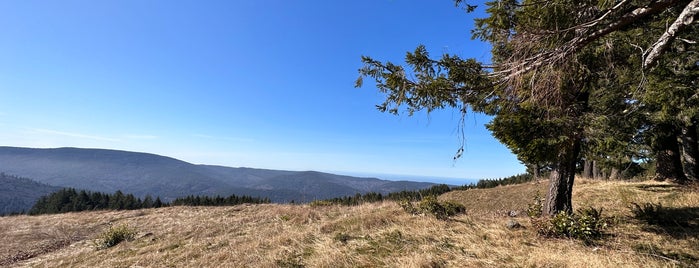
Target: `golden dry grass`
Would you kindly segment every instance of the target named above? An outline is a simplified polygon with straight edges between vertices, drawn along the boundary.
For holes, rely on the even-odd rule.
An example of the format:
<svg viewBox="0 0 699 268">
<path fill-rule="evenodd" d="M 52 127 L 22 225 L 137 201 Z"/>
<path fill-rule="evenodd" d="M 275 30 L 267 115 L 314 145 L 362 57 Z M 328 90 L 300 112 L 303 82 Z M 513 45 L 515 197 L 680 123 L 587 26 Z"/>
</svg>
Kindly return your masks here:
<svg viewBox="0 0 699 268">
<path fill-rule="evenodd" d="M 175 207 L 134 211 L 92 212 L 37 216 L 17 216 L 0 218 L 0 234 L 4 242 L 0 246 L 0 266 L 38 267 L 583 267 L 690 267 L 699 261 L 698 225 L 689 218 L 680 229 L 652 225 L 635 218 L 629 207 L 633 203 L 658 203 L 691 216 L 699 210 L 699 192 L 679 189 L 669 183 L 647 182 L 628 183 L 578 180 L 575 188 L 574 203 L 576 207 L 591 206 L 604 208 L 606 215 L 613 217 L 614 222 L 607 237 L 593 245 L 586 245 L 578 240 L 540 238 L 523 212 L 514 218 L 508 216 L 509 211 L 524 211 L 538 188 L 544 192 L 546 182 L 447 193 L 439 198 L 463 203 L 468 209 L 467 213 L 446 222 L 433 217 L 409 215 L 393 202 L 366 204 L 357 207 L 290 205 L 244 205 L 229 207 Z M 136 239 L 104 250 L 96 250 L 91 242 L 112 224 L 126 224 L 137 231 Z M 505 225 L 511 219 L 519 221 L 526 228 L 510 230 Z"/>
</svg>

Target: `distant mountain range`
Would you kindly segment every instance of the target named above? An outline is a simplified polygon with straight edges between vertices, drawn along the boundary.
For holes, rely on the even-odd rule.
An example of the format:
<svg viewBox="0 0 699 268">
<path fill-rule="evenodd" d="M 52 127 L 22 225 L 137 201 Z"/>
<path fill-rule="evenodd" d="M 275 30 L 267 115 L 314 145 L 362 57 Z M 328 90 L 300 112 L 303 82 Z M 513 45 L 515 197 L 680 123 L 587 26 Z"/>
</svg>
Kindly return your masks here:
<svg viewBox="0 0 699 268">
<path fill-rule="evenodd" d="M 290 171 L 227 167 L 206 165 L 197 165 L 172 158 L 153 154 L 100 149 L 63 148 L 49 149 L 41 149 L 10 147 L 0 147 L 0 173 L 27 178 L 48 186 L 65 187 L 112 193 L 118 190 L 142 197 L 146 195 L 159 196 L 165 201 L 188 195 L 218 195 L 227 196 L 232 194 L 264 197 L 268 197 L 274 202 L 304 202 L 369 192 L 387 193 L 404 190 L 413 190 L 431 187 L 434 183 L 405 181 L 394 181 L 338 175 L 313 171 Z"/>
</svg>

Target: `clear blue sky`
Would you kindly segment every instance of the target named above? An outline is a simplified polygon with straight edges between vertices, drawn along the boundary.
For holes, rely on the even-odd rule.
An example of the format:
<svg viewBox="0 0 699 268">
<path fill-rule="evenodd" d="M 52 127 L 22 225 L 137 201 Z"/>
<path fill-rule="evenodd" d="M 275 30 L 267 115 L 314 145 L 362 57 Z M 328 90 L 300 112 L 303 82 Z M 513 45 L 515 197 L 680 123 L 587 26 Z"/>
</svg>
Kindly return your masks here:
<svg viewBox="0 0 699 268">
<path fill-rule="evenodd" d="M 482 115 L 468 114 L 466 124 L 466 151 L 460 161 L 451 160 L 461 143 L 457 131 L 459 112 L 448 110 L 412 116 L 382 114 L 374 108 L 384 98 L 370 82 L 358 89 L 353 87 L 362 55 L 401 63 L 406 52 L 424 43 L 435 57 L 445 52 L 488 61 L 490 48 L 469 38 L 474 14 L 467 14 L 448 0 L 266 1 L 127 1 L 44 1 L 10 0 L 0 2 L 0 105 L 0 145 L 27 147 L 79 147 L 116 149 L 161 154 L 194 163 L 263 168 L 374 174 L 378 173 L 449 178 L 490 178 L 507 176 L 522 172 L 524 168 L 506 148 L 497 142 L 483 126 L 490 119 Z"/>
</svg>

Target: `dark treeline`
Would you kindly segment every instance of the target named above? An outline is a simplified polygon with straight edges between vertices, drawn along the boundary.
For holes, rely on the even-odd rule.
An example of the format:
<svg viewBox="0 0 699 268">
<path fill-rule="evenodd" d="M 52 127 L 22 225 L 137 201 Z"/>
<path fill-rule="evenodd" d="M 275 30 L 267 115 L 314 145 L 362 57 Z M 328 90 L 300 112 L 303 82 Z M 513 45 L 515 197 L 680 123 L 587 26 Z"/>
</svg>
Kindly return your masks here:
<svg viewBox="0 0 699 268">
<path fill-rule="evenodd" d="M 164 202 L 157 196 L 154 200 L 150 195 L 142 199 L 136 197 L 132 194 L 125 194 L 120 191 L 110 194 L 65 188 L 40 198 L 29 211 L 29 215 L 48 214 L 96 210 L 129 210 L 170 206 L 227 206 L 247 203 L 252 204 L 270 203 L 270 198 L 265 198 L 233 195 L 226 197 L 217 196 L 213 197 L 192 195 L 175 199 L 170 203 Z M 397 201 L 401 200 L 418 201 L 427 196 L 437 196 L 455 190 L 482 189 L 505 185 L 524 183 L 534 180 L 534 176 L 527 174 L 521 174 L 504 178 L 479 180 L 476 184 L 471 184 L 453 187 L 443 184 L 433 186 L 429 188 L 413 191 L 403 191 L 385 194 L 372 192 L 368 193 L 316 201 L 311 204 L 325 204 L 358 205 L 363 203 L 378 202 L 388 200 Z"/>
<path fill-rule="evenodd" d="M 379 193 L 371 192 L 364 194 L 357 193 L 353 196 L 348 196 L 316 201 L 311 204 L 322 205 L 338 204 L 341 205 L 358 205 L 363 203 L 367 203 L 385 201 L 398 201 L 402 200 L 415 201 L 420 201 L 423 197 L 430 196 L 437 196 L 455 190 L 481 189 L 492 188 L 499 186 L 524 183 L 534 180 L 534 176 L 530 174 L 520 174 L 504 178 L 479 180 L 476 184 L 471 184 L 453 187 L 443 184 L 433 186 L 429 188 L 415 191 L 403 191 L 391 193 L 384 195 Z"/>
<path fill-rule="evenodd" d="M 50 214 L 96 210 L 129 210 L 164 207 L 173 205 L 182 206 L 213 206 L 236 205 L 246 203 L 268 203 L 271 201 L 267 198 L 262 198 L 232 195 L 228 197 L 189 196 L 175 199 L 172 203 L 163 202 L 159 197 L 153 199 L 150 195 L 142 199 L 136 197 L 132 194 L 125 194 L 121 191 L 117 191 L 113 194 L 109 194 L 69 188 L 65 188 L 51 194 L 40 197 L 28 213 L 29 215 Z"/>
<path fill-rule="evenodd" d="M 426 189 L 411 191 L 403 191 L 390 193 L 383 195 L 380 193 L 371 192 L 363 194 L 358 193 L 353 196 L 348 196 L 316 201 L 311 204 L 323 204 L 358 205 L 364 203 L 378 202 L 386 200 L 392 200 L 396 201 L 401 200 L 407 200 L 416 201 L 421 200 L 423 196 L 436 196 L 450 191 L 451 189 L 448 185 L 440 184 L 441 185 L 436 185 Z"/>
<path fill-rule="evenodd" d="M 455 187 L 451 190 L 483 189 L 490 188 L 494 188 L 494 187 L 507 185 L 518 184 L 529 182 L 534 180 L 535 178 L 533 175 L 526 173 L 520 174 L 504 178 L 496 179 L 483 179 L 478 181 L 475 185 L 473 184 Z"/>
<path fill-rule="evenodd" d="M 49 195 L 40 197 L 29 211 L 29 215 L 48 214 L 93 210 L 129 210 L 167 206 L 168 204 L 161 201 L 159 197 L 154 199 L 150 196 L 147 196 L 143 199 L 138 198 L 131 194 L 125 194 L 118 190 L 113 194 L 109 194 L 98 192 L 94 192 L 83 190 L 78 190 L 71 188 L 64 188 Z"/>
<path fill-rule="evenodd" d="M 226 197 L 217 196 L 213 197 L 205 196 L 199 196 L 189 195 L 191 196 L 182 197 L 178 198 L 171 202 L 171 206 L 226 206 L 242 204 L 246 203 L 249 204 L 256 204 L 269 203 L 271 202 L 269 198 L 263 198 L 247 196 L 239 196 L 233 195 Z"/>
</svg>

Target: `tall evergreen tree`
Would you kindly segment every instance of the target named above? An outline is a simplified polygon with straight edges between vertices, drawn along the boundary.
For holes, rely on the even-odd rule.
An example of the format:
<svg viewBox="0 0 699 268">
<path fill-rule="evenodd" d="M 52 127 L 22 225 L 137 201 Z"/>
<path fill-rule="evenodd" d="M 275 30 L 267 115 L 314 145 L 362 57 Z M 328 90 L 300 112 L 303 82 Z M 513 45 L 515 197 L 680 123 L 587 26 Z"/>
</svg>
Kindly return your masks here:
<svg viewBox="0 0 699 268">
<path fill-rule="evenodd" d="M 365 77 L 373 78 L 380 92 L 386 94 L 386 100 L 377 107 L 380 111 L 395 113 L 404 108 L 411 116 L 415 111 L 454 108 L 464 113 L 470 109 L 496 116 L 489 128 L 527 164 L 547 163 L 553 168 L 545 212 L 552 214 L 562 211 L 571 212 L 572 189 L 577 165 L 583 156 L 600 161 L 605 159 L 617 164 L 623 159 L 633 163 L 633 156 L 628 156 L 633 139 L 644 127 L 636 120 L 623 125 L 625 130 L 611 135 L 591 135 L 595 122 L 608 126 L 617 122 L 626 122 L 617 117 L 620 109 L 638 102 L 639 96 L 634 96 L 630 86 L 617 84 L 622 79 L 607 74 L 615 74 L 617 58 L 610 57 L 612 48 L 609 43 L 619 37 L 616 33 L 632 30 L 670 17 L 674 28 L 655 34 L 657 42 L 646 45 L 648 52 L 640 56 L 635 67 L 640 71 L 657 65 L 677 38 L 686 32 L 696 11 L 699 1 L 571 1 L 567 0 L 545 1 L 525 1 L 505 0 L 486 2 L 488 17 L 476 20 L 474 36 L 492 45 L 492 64 L 484 64 L 472 59 L 463 59 L 455 55 L 445 54 L 439 59 L 431 59 L 424 45 L 405 55 L 408 68 L 388 62 L 381 62 L 365 56 L 356 86 L 361 86 Z M 536 127 L 527 133 L 531 139 L 523 138 L 514 128 L 524 129 L 526 123 Z M 617 101 L 595 103 L 590 96 Z M 632 42 L 622 48 L 634 47 Z M 680 14 L 668 13 L 680 9 Z M 611 115 L 611 120 L 600 120 Z M 604 147 L 613 150 L 601 152 Z M 536 148 L 534 153 L 526 148 Z M 466 2 L 457 0 L 457 5 Z"/>
</svg>

